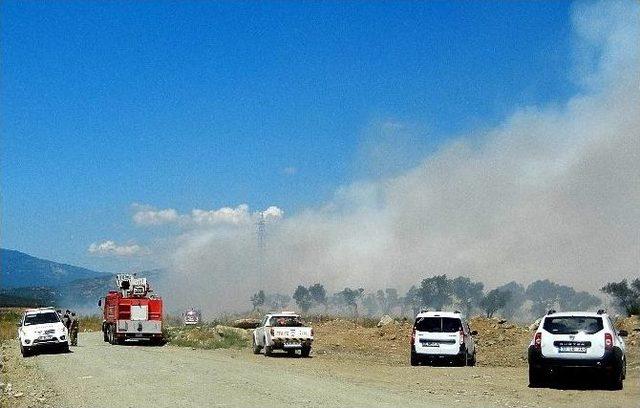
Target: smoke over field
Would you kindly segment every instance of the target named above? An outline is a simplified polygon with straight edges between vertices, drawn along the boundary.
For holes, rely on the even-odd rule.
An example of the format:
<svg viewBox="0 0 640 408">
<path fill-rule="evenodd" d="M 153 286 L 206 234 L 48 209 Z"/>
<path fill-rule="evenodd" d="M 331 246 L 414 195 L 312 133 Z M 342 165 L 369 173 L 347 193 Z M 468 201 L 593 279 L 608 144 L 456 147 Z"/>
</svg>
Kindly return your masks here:
<svg viewBox="0 0 640 408">
<path fill-rule="evenodd" d="M 398 287 L 403 290 L 426 276 L 445 273 L 450 276 L 465 275 L 493 286 L 513 280 L 525 283 L 547 278 L 588 290 L 598 289 L 607 281 L 632 277 L 638 272 L 640 239 L 640 71 L 640 6 L 636 3 L 602 3 L 576 6 L 572 11 L 575 39 L 576 68 L 571 77 L 582 90 L 562 105 L 522 107 L 494 129 L 459 137 L 423 159 L 420 164 L 399 175 L 343 186 L 331 201 L 292 215 L 283 214 L 276 206 L 265 211 L 263 240 L 258 239 L 256 223 L 261 217 L 244 206 L 180 215 L 175 210 L 143 208 L 136 219 L 149 225 L 174 222 L 181 227 L 183 233 L 166 243 L 166 257 L 172 273 L 165 284 L 173 288 L 172 298 L 181 306 L 196 304 L 206 310 L 247 308 L 249 295 L 259 289 L 290 294 L 295 285 L 322 282 L 331 290 L 351 286 L 370 288 Z"/>
</svg>

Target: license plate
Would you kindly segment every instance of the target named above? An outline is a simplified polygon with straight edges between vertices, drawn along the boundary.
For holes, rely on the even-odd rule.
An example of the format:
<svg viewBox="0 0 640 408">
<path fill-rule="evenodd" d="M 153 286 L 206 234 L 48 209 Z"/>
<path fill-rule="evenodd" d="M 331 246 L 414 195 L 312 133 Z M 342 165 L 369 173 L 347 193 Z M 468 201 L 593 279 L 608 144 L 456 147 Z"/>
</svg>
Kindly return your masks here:
<svg viewBox="0 0 640 408">
<path fill-rule="evenodd" d="M 441 345 L 437 342 L 424 342 L 422 343 L 424 347 L 438 347 Z"/>
<path fill-rule="evenodd" d="M 586 347 L 576 346 L 562 346 L 560 347 L 559 348 L 559 352 L 562 353 L 584 353 L 588 352 Z"/>
<path fill-rule="evenodd" d="M 37 339 L 44 341 L 50 340 L 54 337 L 50 336 L 39 336 L 39 338 Z"/>
<path fill-rule="evenodd" d="M 293 343 L 286 343 L 282 346 L 285 348 L 300 348 L 301 346 L 299 344 Z"/>
</svg>

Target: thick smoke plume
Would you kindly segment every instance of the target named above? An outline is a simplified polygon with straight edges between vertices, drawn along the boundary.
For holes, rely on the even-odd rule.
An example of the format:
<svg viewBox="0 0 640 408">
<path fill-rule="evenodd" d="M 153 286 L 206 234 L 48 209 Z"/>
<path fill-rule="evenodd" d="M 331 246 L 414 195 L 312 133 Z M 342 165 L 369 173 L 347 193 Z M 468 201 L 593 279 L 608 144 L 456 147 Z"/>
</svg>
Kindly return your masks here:
<svg viewBox="0 0 640 408">
<path fill-rule="evenodd" d="M 349 185 L 338 191 L 333 202 L 264 224 L 264 239 L 258 241 L 255 222 L 189 227 L 171 244 L 169 285 L 172 289 L 171 302 L 174 307 L 196 305 L 210 312 L 249 308 L 248 296 L 258 289 L 290 294 L 295 285 L 322 282 L 330 290 L 353 286 L 375 289 L 394 286 L 402 290 L 433 274 L 463 275 L 485 282 L 489 287 L 513 280 L 525 283 L 545 278 L 593 291 L 608 281 L 637 276 L 640 264 L 640 78 L 639 71 L 640 3 L 604 3 L 576 6 L 572 12 L 576 42 L 576 68 L 572 78 L 582 90 L 562 106 L 525 107 L 516 111 L 501 125 L 489 131 L 458 137 L 402 175 Z M 157 216 L 148 213 L 138 221 L 149 224 L 180 217 L 169 211 Z"/>
</svg>

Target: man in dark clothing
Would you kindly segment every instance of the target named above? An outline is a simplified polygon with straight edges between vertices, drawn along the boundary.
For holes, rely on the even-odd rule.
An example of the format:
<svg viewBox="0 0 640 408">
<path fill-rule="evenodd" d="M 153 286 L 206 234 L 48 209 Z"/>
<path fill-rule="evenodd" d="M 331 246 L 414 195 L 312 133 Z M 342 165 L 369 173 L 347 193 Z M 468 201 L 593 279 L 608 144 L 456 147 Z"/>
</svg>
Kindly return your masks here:
<svg viewBox="0 0 640 408">
<path fill-rule="evenodd" d="M 62 319 L 64 325 L 67 329 L 68 331 L 70 328 L 71 319 L 70 316 L 70 311 L 68 310 L 67 309 Z"/>
<path fill-rule="evenodd" d="M 70 338 L 71 346 L 77 346 L 77 340 L 79 328 L 79 320 L 76 316 L 75 312 L 73 312 L 72 314 L 71 312 L 70 325 L 69 334 Z"/>
</svg>

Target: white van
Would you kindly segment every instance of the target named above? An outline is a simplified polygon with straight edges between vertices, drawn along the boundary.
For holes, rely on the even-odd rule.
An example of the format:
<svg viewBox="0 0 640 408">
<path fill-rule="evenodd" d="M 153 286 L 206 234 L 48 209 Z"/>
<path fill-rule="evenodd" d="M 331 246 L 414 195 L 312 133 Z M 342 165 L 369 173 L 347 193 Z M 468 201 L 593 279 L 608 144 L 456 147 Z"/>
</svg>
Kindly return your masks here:
<svg viewBox="0 0 640 408">
<path fill-rule="evenodd" d="M 416 316 L 411 337 L 411 356 L 410 361 L 412 366 L 428 363 L 452 363 L 462 366 L 474 366 L 476 362 L 476 351 L 474 341 L 472 336 L 478 333 L 470 330 L 468 325 L 459 312 L 423 311 Z"/>
</svg>

